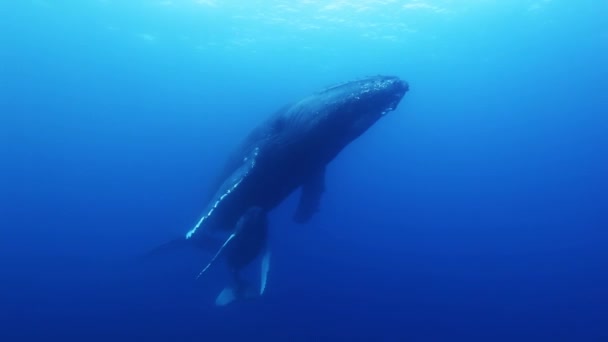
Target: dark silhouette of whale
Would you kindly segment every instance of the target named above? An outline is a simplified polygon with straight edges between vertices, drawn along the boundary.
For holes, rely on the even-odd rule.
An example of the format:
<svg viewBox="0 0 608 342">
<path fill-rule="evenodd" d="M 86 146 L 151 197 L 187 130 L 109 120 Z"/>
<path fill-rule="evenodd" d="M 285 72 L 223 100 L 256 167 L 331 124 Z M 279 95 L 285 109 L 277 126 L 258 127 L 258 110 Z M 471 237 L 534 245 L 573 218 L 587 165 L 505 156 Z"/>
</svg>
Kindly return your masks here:
<svg viewBox="0 0 608 342">
<path fill-rule="evenodd" d="M 213 192 L 201 218 L 186 235 L 186 241 L 202 248 L 216 246 L 217 253 L 199 275 L 203 274 L 219 256 L 223 256 L 235 275 L 236 287 L 229 287 L 222 292 L 216 301 L 217 305 L 224 305 L 236 299 L 250 296 L 253 291 L 245 290 L 238 276 L 238 271 L 259 256 L 266 249 L 267 223 L 266 214 L 295 190 L 301 187 L 301 194 L 294 220 L 301 223 L 307 222 L 317 210 L 325 187 L 324 175 L 326 166 L 350 143 L 361 135 L 383 116 L 395 109 L 409 88 L 406 82 L 394 76 L 374 76 L 336 85 L 317 92 L 289 105 L 285 106 L 253 130 L 240 144 L 228 158 L 212 188 Z M 269 257 L 264 257 L 262 264 L 263 273 L 260 294 L 264 291 Z M 218 243 L 212 243 L 222 231 L 229 236 Z"/>
</svg>

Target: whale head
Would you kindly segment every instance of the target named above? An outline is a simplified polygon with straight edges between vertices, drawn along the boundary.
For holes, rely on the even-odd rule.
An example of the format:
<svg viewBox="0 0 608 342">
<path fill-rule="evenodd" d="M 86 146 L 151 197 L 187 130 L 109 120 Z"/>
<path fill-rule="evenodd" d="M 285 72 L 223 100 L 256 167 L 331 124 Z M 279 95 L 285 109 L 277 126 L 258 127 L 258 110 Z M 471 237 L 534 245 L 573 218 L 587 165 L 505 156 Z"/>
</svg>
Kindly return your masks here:
<svg viewBox="0 0 608 342">
<path fill-rule="evenodd" d="M 345 143 L 350 142 L 370 128 L 374 123 L 387 114 L 395 110 L 409 89 L 408 83 L 395 76 L 384 76 L 380 75 L 360 79 L 332 86 L 317 93 L 315 101 L 323 107 L 318 112 L 318 116 L 323 118 L 317 122 L 323 122 L 331 132 Z"/>
<path fill-rule="evenodd" d="M 363 115 L 381 117 L 396 109 L 402 98 L 409 89 L 408 83 L 395 76 L 373 76 L 349 82 L 334 87 L 330 94 L 336 97 L 337 102 L 341 102 L 344 107 L 343 110 L 349 111 L 352 116 Z"/>
</svg>

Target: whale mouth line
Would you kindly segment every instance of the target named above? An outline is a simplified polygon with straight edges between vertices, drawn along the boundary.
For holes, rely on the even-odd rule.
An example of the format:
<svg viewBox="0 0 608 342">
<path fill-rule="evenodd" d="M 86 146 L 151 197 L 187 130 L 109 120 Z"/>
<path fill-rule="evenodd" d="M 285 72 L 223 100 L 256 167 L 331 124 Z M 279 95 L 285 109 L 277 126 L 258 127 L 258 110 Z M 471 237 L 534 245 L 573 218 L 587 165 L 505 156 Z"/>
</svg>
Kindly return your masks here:
<svg viewBox="0 0 608 342">
<path fill-rule="evenodd" d="M 389 102 L 389 103 L 385 109 L 381 112 L 382 117 L 383 116 L 395 110 L 401 101 L 404 96 L 406 91 L 400 92 L 402 91 L 399 91 L 393 94 L 393 101 Z"/>
<path fill-rule="evenodd" d="M 392 102 L 381 112 L 381 116 L 384 116 L 390 112 L 395 111 L 401 99 L 401 97 L 399 97 L 399 98 Z"/>
<path fill-rule="evenodd" d="M 381 116 L 384 116 L 388 114 L 388 113 L 393 111 L 395 109 L 390 107 L 381 112 Z"/>
</svg>

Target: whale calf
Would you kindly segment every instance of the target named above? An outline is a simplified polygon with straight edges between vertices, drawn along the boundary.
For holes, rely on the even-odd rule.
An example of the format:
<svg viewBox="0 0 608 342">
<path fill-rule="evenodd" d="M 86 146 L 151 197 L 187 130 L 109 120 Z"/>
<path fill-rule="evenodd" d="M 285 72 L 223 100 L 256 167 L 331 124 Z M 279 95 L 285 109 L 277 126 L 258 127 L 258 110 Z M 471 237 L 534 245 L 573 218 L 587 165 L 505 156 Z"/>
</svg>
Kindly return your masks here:
<svg viewBox="0 0 608 342">
<path fill-rule="evenodd" d="M 216 239 L 219 234 L 223 236 L 213 257 L 199 275 L 203 274 L 219 258 L 224 258 L 234 275 L 234 283 L 222 291 L 216 300 L 216 304 L 223 305 L 264 292 L 269 263 L 267 240 L 268 230 L 267 214 L 293 192 L 301 188 L 299 203 L 293 217 L 296 222 L 303 223 L 308 222 L 318 209 L 322 194 L 325 189 L 325 170 L 327 165 L 347 146 L 388 113 L 395 110 L 409 88 L 408 83 L 395 76 L 372 76 L 328 87 L 283 107 L 252 130 L 229 155 L 212 187 L 212 191 L 202 215 L 182 240 L 201 248 L 208 248 L 210 240 Z M 261 282 L 259 291 L 252 291 L 238 276 L 239 270 L 263 254 L 261 269 Z"/>
<path fill-rule="evenodd" d="M 226 305 L 239 298 L 252 298 L 263 294 L 266 285 L 270 254 L 267 248 L 268 220 L 265 210 L 259 207 L 250 207 L 237 222 L 233 238 L 222 253 L 233 278 L 233 282 L 222 291 L 216 300 L 216 304 L 222 306 Z M 265 254 L 261 262 L 262 270 L 260 276 L 260 285 L 257 291 L 241 276 L 241 271 L 261 254 Z"/>
</svg>

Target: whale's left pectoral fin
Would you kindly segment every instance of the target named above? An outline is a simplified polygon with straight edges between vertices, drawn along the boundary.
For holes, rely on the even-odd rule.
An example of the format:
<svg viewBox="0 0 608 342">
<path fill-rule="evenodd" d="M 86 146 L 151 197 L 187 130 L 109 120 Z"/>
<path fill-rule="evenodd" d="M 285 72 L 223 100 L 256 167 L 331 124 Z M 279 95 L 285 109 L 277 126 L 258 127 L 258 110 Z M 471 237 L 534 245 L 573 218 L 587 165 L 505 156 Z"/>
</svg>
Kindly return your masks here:
<svg viewBox="0 0 608 342">
<path fill-rule="evenodd" d="M 267 248 L 262 258 L 261 264 L 260 287 L 259 295 L 262 296 L 265 291 L 267 282 L 268 274 L 270 267 L 270 250 Z"/>
<path fill-rule="evenodd" d="M 303 184 L 299 203 L 294 216 L 294 220 L 298 223 L 305 223 L 309 221 L 319 208 L 322 194 L 325 190 L 325 168 L 322 168 L 315 173 L 305 184 Z"/>
</svg>

